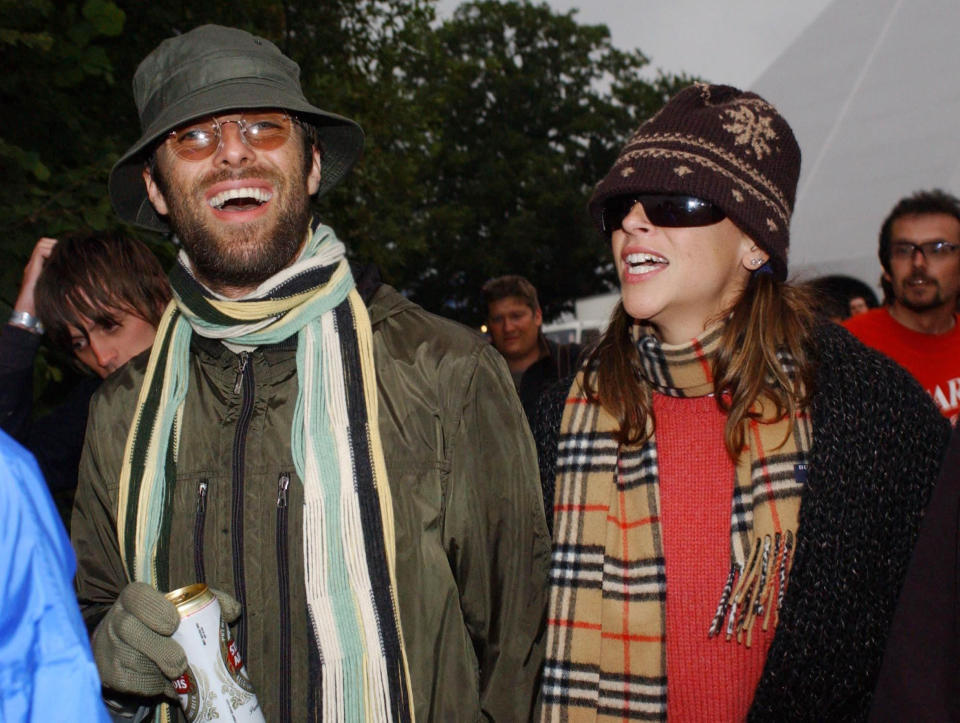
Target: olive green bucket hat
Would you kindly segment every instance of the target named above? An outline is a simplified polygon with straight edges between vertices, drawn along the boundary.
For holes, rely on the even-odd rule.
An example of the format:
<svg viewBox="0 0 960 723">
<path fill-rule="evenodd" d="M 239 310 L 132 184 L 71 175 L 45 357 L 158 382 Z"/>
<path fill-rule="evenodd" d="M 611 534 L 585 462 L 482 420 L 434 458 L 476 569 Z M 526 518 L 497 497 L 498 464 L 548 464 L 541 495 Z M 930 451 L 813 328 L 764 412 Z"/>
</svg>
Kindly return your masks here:
<svg viewBox="0 0 960 723">
<path fill-rule="evenodd" d="M 237 109 L 278 108 L 287 110 L 316 127 L 324 152 L 321 180 L 317 195 L 323 195 L 337 184 L 355 163 L 362 149 L 364 135 L 360 126 L 351 120 L 313 106 L 304 97 L 299 80 L 299 66 L 269 41 L 238 29 L 212 25 L 205 25 L 164 41 L 140 63 L 134 76 L 133 90 L 142 128 L 142 136 L 114 165 L 109 178 L 109 194 L 115 210 L 124 221 L 152 230 L 169 231 L 165 218 L 158 216 L 148 198 L 142 175 L 143 164 L 156 142 L 175 128 L 192 119 Z"/>
</svg>

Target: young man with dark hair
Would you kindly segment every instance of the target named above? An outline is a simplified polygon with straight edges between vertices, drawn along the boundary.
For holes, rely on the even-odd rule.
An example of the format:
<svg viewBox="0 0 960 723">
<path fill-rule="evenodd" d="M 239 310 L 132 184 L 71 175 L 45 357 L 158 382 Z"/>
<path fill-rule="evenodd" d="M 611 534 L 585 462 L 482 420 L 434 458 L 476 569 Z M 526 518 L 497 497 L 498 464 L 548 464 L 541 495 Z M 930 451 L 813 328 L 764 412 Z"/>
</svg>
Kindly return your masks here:
<svg viewBox="0 0 960 723">
<path fill-rule="evenodd" d="M 38 241 L 24 270 L 23 280 L 9 322 L 0 334 L 0 426 L 26 446 L 35 455 L 51 490 L 71 490 L 76 486 L 77 472 L 90 398 L 103 378 L 152 345 L 157 324 L 170 296 L 169 284 L 157 257 L 138 240 L 97 233 L 77 233 L 60 240 L 45 237 Z M 82 380 L 55 410 L 33 420 L 33 365 L 45 329 L 49 341 L 95 375 Z"/>
<path fill-rule="evenodd" d="M 150 347 L 163 311 L 170 299 L 169 282 L 157 258 L 143 243 L 133 239 L 105 234 L 93 234 L 67 238 L 54 246 L 36 285 L 36 309 L 51 341 L 62 349 L 71 351 L 81 363 L 100 377 L 105 378 L 131 358 Z"/>
<path fill-rule="evenodd" d="M 542 314 L 536 289 L 526 278 L 518 275 L 507 275 L 488 280 L 481 289 L 488 309 L 487 324 L 493 345 L 505 357 L 528 420 L 532 420 L 542 391 L 547 385 L 574 372 L 581 349 L 577 344 L 558 344 L 547 339 L 542 332 Z"/>
<path fill-rule="evenodd" d="M 531 716 L 542 659 L 549 547 L 533 443 L 502 359 L 469 330 L 425 312 L 389 287 L 364 276 L 355 280 L 336 232 L 311 215 L 308 201 L 337 185 L 360 155 L 364 135 L 357 123 L 309 104 L 301 91 L 298 66 L 269 41 L 236 29 L 206 25 L 164 41 L 140 64 L 133 81 L 143 134 L 110 172 L 110 197 L 121 219 L 157 230 L 173 230 L 184 248 L 170 274 L 176 301 L 162 318 L 153 351 L 106 381 L 93 401 L 72 524 L 78 559 L 77 592 L 107 693 L 126 693 L 142 707 L 177 701 L 172 682 L 188 668 L 183 651 L 170 637 L 180 619 L 163 592 L 201 581 L 216 589 L 224 610 L 237 611 L 235 638 L 266 720 L 525 720 Z M 315 127 L 316 145 L 304 138 L 307 125 Z"/>
<path fill-rule="evenodd" d="M 940 190 L 918 192 L 900 200 L 883 223 L 880 233 L 878 254 L 882 266 L 887 305 L 850 318 L 843 325 L 864 343 L 888 355 L 908 370 L 933 397 L 944 416 L 955 421 L 960 410 L 960 328 L 958 324 L 957 303 L 960 296 L 960 200 Z"/>
</svg>

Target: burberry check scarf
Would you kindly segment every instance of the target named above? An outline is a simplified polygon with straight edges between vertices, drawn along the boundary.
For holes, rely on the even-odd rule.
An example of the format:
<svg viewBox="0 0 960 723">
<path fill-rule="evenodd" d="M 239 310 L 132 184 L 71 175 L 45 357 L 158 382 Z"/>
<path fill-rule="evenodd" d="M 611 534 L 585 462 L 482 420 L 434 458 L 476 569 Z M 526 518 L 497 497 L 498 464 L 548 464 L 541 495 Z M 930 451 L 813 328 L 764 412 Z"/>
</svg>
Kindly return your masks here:
<svg viewBox="0 0 960 723">
<path fill-rule="evenodd" d="M 617 420 L 599 405 L 589 402 L 583 388 L 585 371 L 580 372 L 570 390 L 562 417 L 558 450 L 553 551 L 542 716 L 543 721 L 654 720 L 666 718 L 668 687 L 665 653 L 665 571 L 659 517 L 659 493 L 656 437 L 635 445 L 619 445 L 615 439 Z M 811 435 L 809 415 L 799 413 L 795 419 L 769 420 L 773 413 L 746 421 L 746 448 L 737 461 L 730 524 L 730 571 L 727 580 L 717 580 L 718 605 L 714 617 L 703 621 L 715 645 L 730 641 L 750 646 L 754 625 L 775 626 L 790 570 Z M 639 374 L 649 391 L 681 398 L 713 394 L 712 365 L 724 329 L 720 324 L 686 345 L 662 345 L 647 327 L 638 334 Z M 763 415 L 773 404 L 760 402 L 754 408 Z M 789 371 L 789 359 L 779 361 Z"/>
<path fill-rule="evenodd" d="M 402 721 L 413 719 L 407 668 L 396 602 L 394 531 L 391 499 L 378 427 L 377 397 L 370 322 L 344 255 L 344 248 L 330 228 L 317 224 L 297 261 L 239 301 L 215 295 L 195 280 L 183 251 L 171 275 L 174 298 L 161 320 L 140 393 L 136 415 L 129 432 L 121 476 L 117 527 L 121 552 L 130 579 L 146 581 L 162 590 L 168 588 L 170 503 L 189 374 L 189 342 L 192 333 L 247 348 L 277 343 L 297 333 L 298 393 L 290 436 L 295 467 L 304 485 L 303 546 L 306 591 L 311 630 L 319 655 L 324 720 Z"/>
</svg>

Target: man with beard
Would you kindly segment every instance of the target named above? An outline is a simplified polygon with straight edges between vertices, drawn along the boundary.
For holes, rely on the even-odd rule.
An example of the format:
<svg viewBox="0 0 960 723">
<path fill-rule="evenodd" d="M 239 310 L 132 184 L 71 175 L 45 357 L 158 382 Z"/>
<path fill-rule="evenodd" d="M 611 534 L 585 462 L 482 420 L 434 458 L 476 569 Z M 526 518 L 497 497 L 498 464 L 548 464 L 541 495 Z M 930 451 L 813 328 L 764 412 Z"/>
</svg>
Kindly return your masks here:
<svg viewBox="0 0 960 723">
<path fill-rule="evenodd" d="M 880 234 L 879 252 L 888 304 L 844 321 L 845 327 L 866 344 L 888 355 L 912 373 L 932 396 L 944 415 L 954 423 L 960 410 L 960 327 L 958 323 L 957 304 L 960 293 L 960 200 L 940 190 L 920 191 L 900 200 L 883 223 Z"/>
<path fill-rule="evenodd" d="M 469 330 L 426 313 L 368 273 L 353 275 L 334 231 L 309 214 L 309 197 L 327 192 L 345 175 L 360 153 L 364 134 L 354 122 L 311 105 L 301 93 L 298 66 L 268 41 L 235 29 L 205 26 L 161 43 L 139 66 L 133 83 L 143 134 L 110 172 L 110 197 L 121 218 L 144 227 L 175 232 L 183 248 L 170 276 L 175 297 L 161 320 L 152 352 L 105 381 L 92 406 L 71 530 L 78 557 L 77 590 L 109 701 L 114 707 L 139 709 L 180 699 L 188 705 L 202 679 L 170 636 L 180 621 L 163 592 L 203 581 L 215 591 L 267 720 L 521 720 L 530 717 L 541 660 L 549 548 L 532 442 L 503 359 Z"/>
</svg>

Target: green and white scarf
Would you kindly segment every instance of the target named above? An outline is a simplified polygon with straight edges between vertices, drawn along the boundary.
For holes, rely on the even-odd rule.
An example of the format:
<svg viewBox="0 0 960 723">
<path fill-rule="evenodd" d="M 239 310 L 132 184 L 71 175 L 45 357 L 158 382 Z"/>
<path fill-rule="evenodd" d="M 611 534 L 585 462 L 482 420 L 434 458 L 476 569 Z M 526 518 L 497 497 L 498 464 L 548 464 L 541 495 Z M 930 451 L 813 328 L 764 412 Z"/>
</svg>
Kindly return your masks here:
<svg viewBox="0 0 960 723">
<path fill-rule="evenodd" d="M 330 228 L 317 224 L 298 260 L 241 300 L 226 299 L 209 291 L 195 279 L 184 251 L 170 276 L 175 297 L 161 319 L 127 442 L 121 476 L 117 527 L 122 558 L 130 578 L 167 589 L 171 503 L 189 372 L 189 343 L 193 333 L 236 347 L 269 346 L 297 334 L 298 393 L 290 437 L 294 463 L 304 487 L 303 554 L 309 619 L 319 655 L 324 720 L 412 720 L 411 692 L 395 593 L 395 540 L 391 498 L 378 426 L 377 396 L 370 319 L 354 283 L 342 246 Z"/>
</svg>

